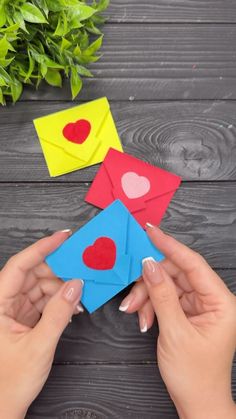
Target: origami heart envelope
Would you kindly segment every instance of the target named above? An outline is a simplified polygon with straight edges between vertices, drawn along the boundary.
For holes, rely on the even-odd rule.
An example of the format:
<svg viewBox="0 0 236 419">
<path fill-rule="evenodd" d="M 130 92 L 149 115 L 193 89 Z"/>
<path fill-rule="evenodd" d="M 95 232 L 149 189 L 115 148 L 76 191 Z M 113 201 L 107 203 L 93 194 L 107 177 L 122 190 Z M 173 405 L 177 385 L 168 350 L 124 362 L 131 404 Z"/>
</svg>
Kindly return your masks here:
<svg viewBox="0 0 236 419">
<path fill-rule="evenodd" d="M 41 144 L 50 175 L 57 176 L 79 169 L 99 163 L 103 160 L 110 147 L 122 151 L 122 147 L 119 138 L 110 109 L 108 100 L 105 97 L 91 102 L 33 120 Z"/>
<path fill-rule="evenodd" d="M 141 226 L 145 226 L 147 221 L 155 225 L 159 224 L 174 194 L 181 182 L 181 178 L 167 171 L 153 166 L 130 155 L 111 149 L 110 149 L 93 182 L 91 187 L 86 196 L 85 200 L 90 203 L 100 208 L 104 208 L 116 199 L 120 199 L 129 210 Z"/>
<path fill-rule="evenodd" d="M 47 263 L 55 274 L 66 281 L 73 278 L 82 278 L 85 282 L 83 291 L 82 302 L 87 309 L 91 313 L 109 300 L 127 286 L 139 278 L 142 271 L 142 259 L 150 256 L 159 261 L 163 259 L 163 255 L 155 248 L 144 231 L 139 225 L 121 202 L 118 199 L 74 234 L 53 253 L 46 258 Z"/>
</svg>

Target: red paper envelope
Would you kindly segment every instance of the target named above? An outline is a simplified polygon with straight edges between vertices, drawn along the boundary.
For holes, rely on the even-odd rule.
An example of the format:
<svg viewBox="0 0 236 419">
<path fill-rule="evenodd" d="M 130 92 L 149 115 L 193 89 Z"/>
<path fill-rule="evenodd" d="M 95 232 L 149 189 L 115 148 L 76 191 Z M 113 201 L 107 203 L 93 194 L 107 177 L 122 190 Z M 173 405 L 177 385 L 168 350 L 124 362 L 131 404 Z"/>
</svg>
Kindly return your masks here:
<svg viewBox="0 0 236 419">
<path fill-rule="evenodd" d="M 181 182 L 181 178 L 169 172 L 151 165 L 130 155 L 111 149 L 110 149 L 105 158 L 86 196 L 85 201 L 103 209 L 112 203 L 115 199 L 120 199 L 140 224 L 143 228 L 147 221 L 155 225 L 159 225 L 174 194 Z"/>
</svg>

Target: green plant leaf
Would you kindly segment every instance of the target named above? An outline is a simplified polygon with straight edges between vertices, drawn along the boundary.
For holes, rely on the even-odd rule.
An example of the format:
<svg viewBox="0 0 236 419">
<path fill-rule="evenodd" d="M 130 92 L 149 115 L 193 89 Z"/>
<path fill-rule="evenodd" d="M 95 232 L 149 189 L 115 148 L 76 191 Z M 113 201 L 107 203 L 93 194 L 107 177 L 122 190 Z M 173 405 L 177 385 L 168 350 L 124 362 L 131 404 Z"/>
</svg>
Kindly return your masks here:
<svg viewBox="0 0 236 419">
<path fill-rule="evenodd" d="M 27 2 L 22 5 L 21 8 L 22 15 L 25 21 L 33 23 L 47 23 L 47 21 L 46 19 L 40 10 L 33 4 Z"/>
<path fill-rule="evenodd" d="M 35 60 L 32 58 L 30 53 L 28 49 L 29 66 L 27 74 L 25 76 L 24 82 L 26 83 L 30 78 L 34 70 L 35 64 Z"/>
<path fill-rule="evenodd" d="M 0 27 L 3 27 L 5 25 L 6 21 L 6 16 L 4 4 L 1 6 L 0 7 Z"/>
<path fill-rule="evenodd" d="M 62 85 L 62 80 L 61 75 L 59 71 L 60 70 L 52 69 L 48 69 L 47 74 L 46 73 L 45 79 L 47 82 L 49 84 L 56 87 L 61 87 Z"/>
<path fill-rule="evenodd" d="M 84 55 L 88 56 L 92 55 L 91 56 L 95 54 L 101 46 L 102 44 L 103 39 L 103 35 L 101 36 L 95 41 L 91 44 L 90 44 L 88 48 L 84 51 L 83 52 Z"/>
<path fill-rule="evenodd" d="M 80 42 L 79 42 L 81 50 L 82 50 L 86 49 L 89 45 L 89 38 L 88 34 L 85 30 L 81 30 L 79 38 Z"/>
<path fill-rule="evenodd" d="M 28 33 L 28 32 L 26 28 L 25 22 L 22 15 L 19 11 L 15 11 L 15 13 L 13 15 L 13 20 L 17 23 L 18 23 L 20 28 L 24 31 Z"/>
<path fill-rule="evenodd" d="M 7 86 L 7 84 L 5 80 L 3 79 L 1 75 L 0 76 L 0 87 Z"/>
<path fill-rule="evenodd" d="M 34 59 L 35 61 L 41 65 L 45 65 L 50 68 L 64 69 L 64 66 L 58 63 L 57 63 L 46 55 L 45 54 L 41 54 L 36 51 L 31 47 L 29 50 L 31 55 Z"/>
<path fill-rule="evenodd" d="M 0 56 L 0 66 L 4 67 L 8 67 L 10 64 L 14 59 L 14 57 L 8 59 L 4 58 L 1 58 Z"/>
<path fill-rule="evenodd" d="M 6 35 L 1 39 L 0 40 L 0 58 L 5 58 L 9 50 L 10 51 L 15 51 L 13 47 L 9 41 L 7 39 Z"/>
<path fill-rule="evenodd" d="M 0 86 L 0 102 L 4 107 L 6 103 L 4 98 L 2 89 Z"/>
<path fill-rule="evenodd" d="M 47 69 L 48 71 L 47 65 L 45 63 L 41 63 L 40 66 L 40 71 L 43 78 L 45 78 L 45 77 L 47 73 Z"/>
<path fill-rule="evenodd" d="M 93 77 L 93 74 L 85 67 L 81 65 L 77 65 L 76 67 L 79 74 L 86 77 Z"/>
<path fill-rule="evenodd" d="M 1 76 L 3 80 L 8 84 L 12 83 L 12 79 L 10 75 L 9 73 L 8 75 L 8 72 L 4 70 L 4 69 L 1 65 L 0 67 L 0 78 Z"/>
<path fill-rule="evenodd" d="M 61 43 L 60 50 L 62 51 L 71 47 L 72 43 L 65 38 L 63 36 Z"/>
<path fill-rule="evenodd" d="M 85 26 L 87 31 L 93 34 L 97 35 L 101 35 L 101 31 L 95 26 L 95 24 L 91 21 L 88 22 L 87 21 Z"/>
<path fill-rule="evenodd" d="M 108 0 L 100 0 L 97 5 L 96 8 L 97 11 L 101 12 L 107 9 L 110 3 L 110 1 Z"/>
<path fill-rule="evenodd" d="M 59 16 L 58 23 L 56 29 L 54 33 L 54 36 L 58 36 L 63 37 L 67 32 L 67 20 L 65 14 L 62 12 Z"/>
<path fill-rule="evenodd" d="M 19 30 L 19 24 L 15 23 L 5 28 L 1 28 L 0 31 L 0 33 L 5 33 L 9 34 L 7 33 L 15 34 L 16 36 L 17 32 L 18 28 Z"/>
<path fill-rule="evenodd" d="M 78 3 L 78 5 L 70 8 L 69 11 L 69 16 L 71 20 L 77 19 L 78 21 L 82 21 L 87 19 L 91 17 L 96 11 L 96 10 L 89 6 L 85 5 L 81 3 Z"/>
<path fill-rule="evenodd" d="M 66 8 L 64 4 L 65 3 L 63 3 L 59 0 L 46 0 L 47 6 L 50 11 L 55 12 L 59 12 L 65 9 Z"/>
<path fill-rule="evenodd" d="M 21 95 L 23 87 L 21 82 L 14 77 L 11 79 L 13 80 L 10 86 L 11 88 L 11 92 L 12 98 L 14 103 L 18 100 Z"/>
<path fill-rule="evenodd" d="M 46 0 L 35 0 L 35 2 L 39 9 L 41 9 L 44 13 L 46 17 L 48 17 L 49 11 Z"/>
<path fill-rule="evenodd" d="M 79 93 L 82 87 L 82 81 L 79 75 L 78 76 L 78 72 L 76 68 L 77 67 L 72 67 L 71 71 L 70 82 L 71 89 L 72 95 L 72 99 L 75 99 L 76 97 Z"/>
<path fill-rule="evenodd" d="M 51 59 L 46 56 L 44 57 L 45 59 L 45 61 L 44 61 L 47 66 L 47 67 L 52 68 L 58 69 L 62 69 L 65 67 L 62 65 L 57 63 Z"/>
</svg>

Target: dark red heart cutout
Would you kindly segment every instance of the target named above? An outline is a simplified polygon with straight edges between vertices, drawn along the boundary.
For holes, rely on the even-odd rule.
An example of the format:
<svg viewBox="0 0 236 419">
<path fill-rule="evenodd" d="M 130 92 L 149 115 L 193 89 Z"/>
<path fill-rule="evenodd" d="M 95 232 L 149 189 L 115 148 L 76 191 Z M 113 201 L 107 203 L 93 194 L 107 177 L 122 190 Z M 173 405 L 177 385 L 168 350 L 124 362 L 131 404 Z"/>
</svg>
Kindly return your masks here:
<svg viewBox="0 0 236 419">
<path fill-rule="evenodd" d="M 83 253 L 83 261 L 87 267 L 98 270 L 107 270 L 112 269 L 115 263 L 116 259 L 116 246 L 113 240 L 107 237 L 101 237 L 96 240 L 92 246 L 87 247 Z"/>
<path fill-rule="evenodd" d="M 90 133 L 91 129 L 91 125 L 89 121 L 87 120 L 83 119 L 79 120 L 74 123 L 70 123 L 66 125 L 63 129 L 63 136 L 69 141 L 77 144 L 81 144 L 86 140 Z"/>
</svg>

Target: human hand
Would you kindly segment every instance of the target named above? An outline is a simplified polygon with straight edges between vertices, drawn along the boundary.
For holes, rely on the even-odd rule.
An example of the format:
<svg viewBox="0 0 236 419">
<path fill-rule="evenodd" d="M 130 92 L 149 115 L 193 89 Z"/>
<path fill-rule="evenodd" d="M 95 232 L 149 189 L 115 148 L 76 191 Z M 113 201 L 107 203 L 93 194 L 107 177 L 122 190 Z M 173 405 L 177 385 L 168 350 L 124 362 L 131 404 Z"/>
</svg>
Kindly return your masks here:
<svg viewBox="0 0 236 419">
<path fill-rule="evenodd" d="M 0 359 L 1 366 L 0 371 L 0 417 L 6 419 L 23 419 L 29 406 L 41 390 L 49 374 L 58 340 L 73 314 L 78 313 L 83 310 L 79 303 L 82 291 L 82 281 L 74 280 L 64 283 L 53 275 L 51 271 L 44 261 L 45 257 L 52 252 L 70 236 L 70 230 L 65 230 L 42 239 L 11 258 L 0 272 Z"/>
<path fill-rule="evenodd" d="M 220 278 L 201 256 L 162 232 L 160 229 L 148 226 L 146 231 L 150 238 L 157 247 L 167 258 L 159 264 L 150 258 L 143 262 L 143 280 L 137 283 L 121 305 L 128 312 L 139 310 L 140 320 L 145 319 L 143 325 L 147 328 L 151 326 L 153 319 L 153 308 L 157 317 L 159 325 L 159 334 L 157 346 L 157 355 L 160 372 L 181 419 L 236 419 L 236 408 L 231 396 L 231 375 L 232 363 L 236 345 L 236 298 L 228 289 Z"/>
</svg>

